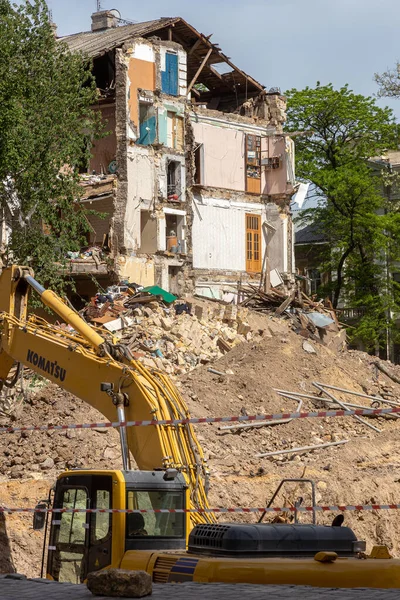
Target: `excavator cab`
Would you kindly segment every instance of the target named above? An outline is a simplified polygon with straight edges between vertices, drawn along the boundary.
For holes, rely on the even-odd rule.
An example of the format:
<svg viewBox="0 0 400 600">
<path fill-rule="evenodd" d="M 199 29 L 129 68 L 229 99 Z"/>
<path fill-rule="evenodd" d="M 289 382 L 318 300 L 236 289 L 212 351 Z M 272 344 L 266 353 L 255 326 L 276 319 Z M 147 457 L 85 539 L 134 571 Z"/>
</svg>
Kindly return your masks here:
<svg viewBox="0 0 400 600">
<path fill-rule="evenodd" d="M 48 550 L 47 577 L 57 581 L 79 583 L 85 580 L 89 572 L 109 567 L 119 567 L 126 550 L 185 550 L 189 531 L 188 515 L 184 512 L 170 512 L 188 507 L 188 487 L 182 474 L 172 469 L 156 471 L 68 471 L 59 477 L 55 487 L 53 508 L 75 510 L 76 512 L 52 513 Z M 140 512 L 124 513 L 122 508 Z M 111 509 L 116 512 L 100 512 Z M 94 512 L 83 512 L 92 508 Z"/>
</svg>

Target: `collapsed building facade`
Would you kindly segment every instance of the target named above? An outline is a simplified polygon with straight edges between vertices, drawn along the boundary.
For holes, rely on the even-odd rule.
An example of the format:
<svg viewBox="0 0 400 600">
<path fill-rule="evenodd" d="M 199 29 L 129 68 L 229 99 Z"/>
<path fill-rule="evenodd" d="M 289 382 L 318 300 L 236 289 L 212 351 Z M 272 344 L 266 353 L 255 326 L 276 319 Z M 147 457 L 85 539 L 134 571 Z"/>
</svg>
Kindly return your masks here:
<svg viewBox="0 0 400 600">
<path fill-rule="evenodd" d="M 124 279 L 144 285 L 156 284 L 175 294 L 193 292 L 220 299 L 241 280 L 260 277 L 265 270 L 274 272 L 281 281 L 291 281 L 294 273 L 292 224 L 289 206 L 295 187 L 293 141 L 283 133 L 286 100 L 276 91 L 267 92 L 263 86 L 235 66 L 219 47 L 180 18 L 164 18 L 149 22 L 120 26 L 113 13 L 102 11 L 92 15 L 92 30 L 62 38 L 73 52 L 81 52 L 93 59 L 93 72 L 99 92 L 99 100 L 94 109 L 100 111 L 109 134 L 94 143 L 91 162 L 82 178 L 83 194 L 82 202 L 98 214 L 88 214 L 91 227 L 90 244 L 109 248 L 108 260 L 74 260 L 70 271 L 83 282 L 92 274 L 98 279 Z"/>
</svg>

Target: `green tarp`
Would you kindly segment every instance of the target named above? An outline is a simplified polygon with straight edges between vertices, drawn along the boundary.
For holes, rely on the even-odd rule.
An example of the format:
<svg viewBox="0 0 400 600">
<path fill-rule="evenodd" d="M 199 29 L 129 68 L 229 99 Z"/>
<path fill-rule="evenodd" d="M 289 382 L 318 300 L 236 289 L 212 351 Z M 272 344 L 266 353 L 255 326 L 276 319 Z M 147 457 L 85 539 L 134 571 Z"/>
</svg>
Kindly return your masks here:
<svg viewBox="0 0 400 600">
<path fill-rule="evenodd" d="M 150 294 L 156 296 L 160 296 L 167 304 L 171 304 L 178 298 L 172 294 L 167 292 L 163 289 L 158 286 L 149 286 L 145 288 L 143 288 L 142 292 L 146 292 Z"/>
</svg>

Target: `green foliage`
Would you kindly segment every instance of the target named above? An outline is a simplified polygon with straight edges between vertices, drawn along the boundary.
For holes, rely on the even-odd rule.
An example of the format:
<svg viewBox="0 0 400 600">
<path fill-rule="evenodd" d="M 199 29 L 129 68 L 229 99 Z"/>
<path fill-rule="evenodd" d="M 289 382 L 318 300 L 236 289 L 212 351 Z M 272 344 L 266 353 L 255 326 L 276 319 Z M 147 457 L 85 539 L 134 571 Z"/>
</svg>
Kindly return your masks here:
<svg viewBox="0 0 400 600">
<path fill-rule="evenodd" d="M 33 266 L 38 280 L 61 290 L 66 284 L 56 263 L 65 264 L 66 251 L 78 250 L 83 243 L 88 227 L 83 208 L 79 203 L 78 166 L 83 163 L 87 165 L 91 150 L 84 139 L 93 139 L 100 131 L 99 121 L 90 107 L 98 97 L 88 61 L 83 56 L 70 53 L 66 45 L 56 40 L 49 21 L 47 5 L 44 0 L 33 0 L 17 6 L 6 0 L 0 0 L 0 205 L 6 222 L 11 229 L 8 257 L 15 263 Z"/>
<path fill-rule="evenodd" d="M 362 307 L 364 314 L 354 332 L 371 350 L 377 343 L 384 345 L 386 327 L 393 328 L 392 313 L 398 306 L 392 278 L 388 276 L 388 267 L 400 258 L 399 244 L 400 226 L 399 214 L 393 208 L 387 193 L 388 187 L 387 172 L 377 158 L 375 169 L 372 157 L 379 157 L 388 148 L 397 146 L 398 131 L 391 110 L 379 108 L 374 99 L 355 94 L 346 86 L 336 91 L 331 84 L 324 86 L 317 84 L 316 89 L 292 90 L 288 91 L 288 130 L 308 131 L 308 135 L 296 138 L 297 176 L 313 183 L 319 200 L 317 208 L 304 211 L 301 218 L 316 225 L 327 241 L 324 266 L 327 272 L 333 273 L 332 281 L 325 291 L 331 293 L 334 307 L 340 301 L 351 307 Z"/>
</svg>

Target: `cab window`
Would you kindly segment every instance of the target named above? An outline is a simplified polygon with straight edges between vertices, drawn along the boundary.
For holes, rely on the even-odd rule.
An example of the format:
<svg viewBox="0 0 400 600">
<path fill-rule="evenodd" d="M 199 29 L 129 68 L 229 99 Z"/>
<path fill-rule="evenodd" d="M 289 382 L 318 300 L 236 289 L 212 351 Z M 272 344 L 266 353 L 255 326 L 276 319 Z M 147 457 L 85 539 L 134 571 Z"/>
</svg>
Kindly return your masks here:
<svg viewBox="0 0 400 600">
<path fill-rule="evenodd" d="M 139 537 L 147 537 L 180 538 L 184 537 L 185 513 L 164 513 L 144 512 L 127 514 L 126 523 L 126 534 L 127 538 L 132 539 Z M 182 492 L 149 491 L 127 490 L 127 508 L 133 510 L 184 509 L 184 496 Z"/>
</svg>

